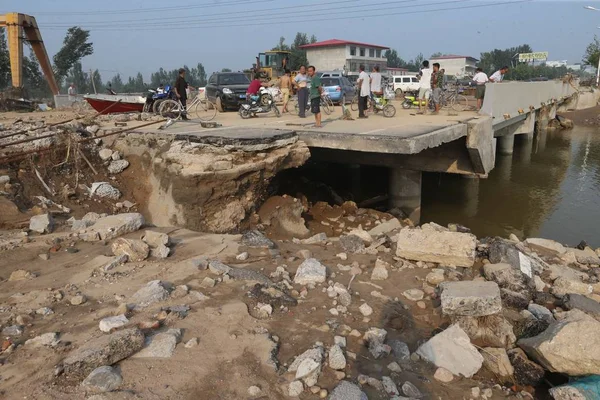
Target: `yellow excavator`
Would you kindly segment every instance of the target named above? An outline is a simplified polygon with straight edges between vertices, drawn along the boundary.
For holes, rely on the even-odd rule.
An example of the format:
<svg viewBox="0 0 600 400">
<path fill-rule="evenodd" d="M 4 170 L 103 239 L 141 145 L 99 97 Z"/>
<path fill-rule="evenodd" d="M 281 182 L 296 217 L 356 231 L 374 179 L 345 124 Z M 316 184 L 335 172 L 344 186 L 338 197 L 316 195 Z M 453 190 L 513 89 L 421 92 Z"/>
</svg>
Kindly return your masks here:
<svg viewBox="0 0 600 400">
<path fill-rule="evenodd" d="M 10 59 L 12 83 L 14 90 L 22 92 L 23 86 L 23 41 L 29 41 L 51 90 L 55 95 L 59 94 L 59 90 L 48 55 L 42 40 L 42 37 L 34 17 L 19 13 L 9 13 L 4 15 L 0 15 L 0 27 L 5 27 L 7 32 L 8 44 Z"/>
</svg>

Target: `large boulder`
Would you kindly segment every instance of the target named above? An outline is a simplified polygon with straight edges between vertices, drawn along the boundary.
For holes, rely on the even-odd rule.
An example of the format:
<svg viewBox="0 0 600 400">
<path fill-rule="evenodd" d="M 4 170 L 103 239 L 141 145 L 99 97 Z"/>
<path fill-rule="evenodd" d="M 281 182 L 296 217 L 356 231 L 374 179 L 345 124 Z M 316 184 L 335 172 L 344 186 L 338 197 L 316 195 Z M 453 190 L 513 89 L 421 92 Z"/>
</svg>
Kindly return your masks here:
<svg viewBox="0 0 600 400">
<path fill-rule="evenodd" d="M 567 294 L 563 299 L 563 303 L 565 308 L 569 310 L 576 309 L 580 310 L 593 317 L 598 320 L 600 320 L 600 303 L 588 297 L 582 295 L 576 294 Z"/>
<path fill-rule="evenodd" d="M 596 374 L 600 374 L 600 322 L 578 310 L 573 310 L 568 312 L 562 320 L 552 323 L 544 332 L 537 336 L 520 340 L 516 343 L 533 359 L 550 371 L 562 373 L 573 376 Z"/>
<path fill-rule="evenodd" d="M 117 256 L 127 255 L 129 261 L 133 262 L 137 262 L 145 260 L 149 256 L 150 248 L 144 241 L 136 239 L 117 238 L 112 244 L 111 247 L 113 254 Z"/>
<path fill-rule="evenodd" d="M 441 300 L 442 312 L 447 315 L 474 316 L 483 316 L 495 314 L 502 310 L 502 305 L 499 286 L 494 282 L 478 281 L 463 281 L 461 282 L 445 282 L 440 284 L 441 290 Z"/>
<path fill-rule="evenodd" d="M 111 365 L 130 356 L 142 348 L 144 344 L 144 335 L 139 329 L 127 329 L 109 335 L 105 335 L 91 340 L 72 352 L 63 360 L 62 365 L 64 373 L 71 377 L 83 379 L 95 369 L 102 366 Z"/>
<path fill-rule="evenodd" d="M 51 214 L 47 213 L 45 214 L 37 215 L 30 218 L 30 222 L 29 227 L 30 230 L 39 233 L 51 233 L 54 228 L 54 220 Z"/>
<path fill-rule="evenodd" d="M 403 228 L 398 235 L 397 248 L 396 255 L 403 258 L 413 260 L 465 267 L 472 267 L 474 263 L 476 243 L 476 237 L 471 234 L 445 231 L 438 231 L 431 228 L 423 229 Z"/>
<path fill-rule="evenodd" d="M 416 352 L 421 357 L 439 367 L 444 368 L 456 375 L 460 375 L 469 378 L 479 371 L 483 362 L 483 358 L 474 346 L 472 345 L 468 336 L 457 324 L 454 324 L 419 347 Z"/>
<path fill-rule="evenodd" d="M 101 240 L 109 240 L 125 234 L 139 230 L 144 225 L 145 221 L 143 215 L 139 213 L 126 213 L 122 214 L 118 214 L 104 217 L 97 219 L 95 223 L 87 230 L 91 233 L 96 233 Z"/>
<path fill-rule="evenodd" d="M 484 275 L 487 280 L 494 281 L 501 287 L 516 291 L 526 290 L 528 279 L 521 271 L 506 263 L 501 263 L 497 264 L 488 264 L 484 265 Z"/>
</svg>

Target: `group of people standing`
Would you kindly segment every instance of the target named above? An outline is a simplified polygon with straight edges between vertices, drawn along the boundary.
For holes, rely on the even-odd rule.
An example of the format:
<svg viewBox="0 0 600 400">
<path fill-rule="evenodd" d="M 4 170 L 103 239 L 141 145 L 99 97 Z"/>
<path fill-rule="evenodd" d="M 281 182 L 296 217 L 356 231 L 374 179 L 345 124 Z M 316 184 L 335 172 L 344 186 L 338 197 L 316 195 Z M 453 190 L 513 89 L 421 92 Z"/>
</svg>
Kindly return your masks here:
<svg viewBox="0 0 600 400">
<path fill-rule="evenodd" d="M 429 106 L 430 97 L 434 104 L 435 110 L 431 113 L 434 115 L 438 114 L 441 106 L 442 92 L 444 81 L 444 70 L 440 68 L 440 63 L 433 63 L 432 68 L 431 68 L 428 60 L 423 61 L 421 70 L 418 75 L 419 79 L 419 110 L 418 114 L 424 114 Z"/>
<path fill-rule="evenodd" d="M 476 73 L 472 79 L 476 86 L 476 94 L 475 96 L 477 100 L 477 110 L 480 110 L 485 96 L 485 84 L 489 82 L 496 83 L 502 82 L 504 78 L 504 75 L 508 72 L 509 68 L 508 66 L 504 66 L 489 77 L 484 73 L 482 68 L 477 68 Z"/>
</svg>

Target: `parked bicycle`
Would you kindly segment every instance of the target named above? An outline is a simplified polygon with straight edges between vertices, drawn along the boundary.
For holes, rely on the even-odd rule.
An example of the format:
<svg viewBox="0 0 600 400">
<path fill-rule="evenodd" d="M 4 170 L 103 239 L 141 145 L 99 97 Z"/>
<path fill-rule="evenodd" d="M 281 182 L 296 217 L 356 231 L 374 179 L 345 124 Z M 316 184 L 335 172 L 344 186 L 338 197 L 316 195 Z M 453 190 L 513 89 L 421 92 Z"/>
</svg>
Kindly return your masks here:
<svg viewBox="0 0 600 400">
<path fill-rule="evenodd" d="M 333 102 L 327 92 L 323 92 L 321 95 L 321 99 L 320 104 L 322 110 L 325 114 L 329 115 L 333 112 L 334 108 Z M 295 111 L 298 115 L 300 110 L 299 104 L 296 97 Z M 306 112 L 309 113 L 311 112 L 310 105 L 310 99 L 305 108 Z"/>
<path fill-rule="evenodd" d="M 217 114 L 217 107 L 208 99 L 203 99 L 198 95 L 187 105 L 187 109 L 183 107 L 182 102 L 178 99 L 176 100 L 172 99 L 164 100 L 160 106 L 159 113 L 162 117 L 176 120 L 180 119 L 184 115 L 189 115 L 191 111 L 199 120 L 204 122 L 213 120 Z"/>
</svg>

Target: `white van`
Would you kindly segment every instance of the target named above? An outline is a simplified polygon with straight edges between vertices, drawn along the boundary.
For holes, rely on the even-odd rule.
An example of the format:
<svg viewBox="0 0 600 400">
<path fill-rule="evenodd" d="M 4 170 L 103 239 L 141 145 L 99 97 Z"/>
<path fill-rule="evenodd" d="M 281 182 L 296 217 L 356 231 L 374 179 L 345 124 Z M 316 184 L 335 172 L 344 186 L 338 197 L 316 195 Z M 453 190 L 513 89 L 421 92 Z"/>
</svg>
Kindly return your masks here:
<svg viewBox="0 0 600 400">
<path fill-rule="evenodd" d="M 397 97 L 401 97 L 404 92 L 411 92 L 418 91 L 420 86 L 419 82 L 419 78 L 415 75 L 392 75 L 393 85 L 393 89 Z"/>
</svg>

